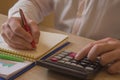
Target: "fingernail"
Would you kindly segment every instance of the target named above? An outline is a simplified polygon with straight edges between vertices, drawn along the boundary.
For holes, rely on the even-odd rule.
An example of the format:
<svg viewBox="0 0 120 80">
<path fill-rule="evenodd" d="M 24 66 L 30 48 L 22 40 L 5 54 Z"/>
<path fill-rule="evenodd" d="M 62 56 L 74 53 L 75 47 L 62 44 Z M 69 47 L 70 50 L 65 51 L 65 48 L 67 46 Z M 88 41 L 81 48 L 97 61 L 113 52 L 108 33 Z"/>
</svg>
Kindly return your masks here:
<svg viewBox="0 0 120 80">
<path fill-rule="evenodd" d="M 76 54 L 75 59 L 78 60 L 79 60 L 79 56 Z"/>
</svg>

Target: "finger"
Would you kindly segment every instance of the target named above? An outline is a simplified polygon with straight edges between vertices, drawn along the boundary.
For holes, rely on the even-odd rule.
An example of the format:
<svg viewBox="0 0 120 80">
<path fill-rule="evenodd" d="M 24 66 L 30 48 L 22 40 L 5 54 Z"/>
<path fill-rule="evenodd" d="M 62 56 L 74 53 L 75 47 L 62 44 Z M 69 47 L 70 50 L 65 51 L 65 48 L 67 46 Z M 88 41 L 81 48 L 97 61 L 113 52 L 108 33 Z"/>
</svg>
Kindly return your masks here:
<svg viewBox="0 0 120 80">
<path fill-rule="evenodd" d="M 94 45 L 91 44 L 89 44 L 86 46 L 76 54 L 75 59 L 78 60 L 79 60 L 85 57 L 88 53 L 92 47 Z"/>
<path fill-rule="evenodd" d="M 15 34 L 19 36 L 27 41 L 32 42 L 32 40 L 33 40 L 31 35 L 23 29 L 20 23 L 20 20 L 12 18 L 8 21 L 9 24 L 8 25 L 13 32 Z M 7 27 L 7 26 L 6 25 L 6 27 Z"/>
<path fill-rule="evenodd" d="M 30 20 L 29 23 L 32 33 L 32 35 L 35 41 L 35 43 L 38 43 L 39 39 L 40 33 L 38 26 L 34 21 Z"/>
<path fill-rule="evenodd" d="M 102 65 L 106 65 L 110 63 L 113 63 L 115 61 L 120 60 L 120 50 L 118 49 L 116 50 L 115 50 L 105 53 L 104 54 L 100 56 L 100 62 Z"/>
<path fill-rule="evenodd" d="M 11 27 L 7 25 L 9 24 L 5 23 L 4 24 L 2 28 L 2 34 L 4 34 L 9 40 L 13 40 L 16 36 L 17 37 L 10 28 Z"/>
<path fill-rule="evenodd" d="M 26 50 L 26 48 L 29 49 L 33 49 L 32 45 L 30 45 L 32 44 L 24 40 L 19 37 L 13 37 L 12 42 L 10 39 L 11 43 L 13 43 L 15 45 L 20 45 L 21 47 L 25 47 Z"/>
<path fill-rule="evenodd" d="M 86 57 L 92 47 L 96 44 L 102 43 L 106 43 L 108 41 L 112 39 L 110 38 L 106 38 L 98 41 L 95 41 L 89 44 L 79 51 L 75 57 L 76 60 L 79 60 L 85 57 L 85 55 Z"/>
<path fill-rule="evenodd" d="M 105 42 L 103 43 L 99 43 L 94 45 L 89 52 L 87 56 L 89 60 L 90 59 L 92 61 L 96 59 L 99 55 L 101 55 L 106 52 L 114 50 L 116 48 L 114 44 L 109 44 Z"/>
<path fill-rule="evenodd" d="M 120 61 L 118 61 L 116 62 L 109 67 L 108 70 L 109 73 L 114 74 L 120 73 Z"/>
<path fill-rule="evenodd" d="M 27 41 L 16 35 L 12 32 L 9 26 L 5 29 L 7 31 L 4 33 L 9 40 L 10 41 L 12 42 L 10 43 L 17 44 L 23 46 L 25 46 L 31 49 L 32 47 L 30 43 L 30 42 Z M 7 26 L 6 24 L 5 26 Z"/>
</svg>

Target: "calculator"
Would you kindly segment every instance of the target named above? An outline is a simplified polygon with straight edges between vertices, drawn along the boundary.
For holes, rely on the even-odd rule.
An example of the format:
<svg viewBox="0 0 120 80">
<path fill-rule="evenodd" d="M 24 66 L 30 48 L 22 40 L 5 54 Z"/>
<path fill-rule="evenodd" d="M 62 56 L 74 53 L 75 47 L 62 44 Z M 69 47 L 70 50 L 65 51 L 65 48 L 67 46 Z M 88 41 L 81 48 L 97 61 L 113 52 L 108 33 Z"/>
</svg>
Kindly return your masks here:
<svg viewBox="0 0 120 80">
<path fill-rule="evenodd" d="M 84 80 L 88 79 L 92 79 L 96 74 L 97 73 L 101 70 L 99 69 L 102 69 L 102 65 L 100 64 L 98 58 L 96 61 L 92 62 L 86 58 L 86 57 L 81 60 L 78 61 L 74 59 L 74 58 L 76 54 L 75 52 L 69 51 L 61 51 L 61 52 L 48 56 L 47 57 L 42 59 L 37 62 L 38 64 L 39 65 L 47 68 L 51 70 L 52 70 L 65 74 L 76 77 L 82 79 L 86 79 Z"/>
</svg>

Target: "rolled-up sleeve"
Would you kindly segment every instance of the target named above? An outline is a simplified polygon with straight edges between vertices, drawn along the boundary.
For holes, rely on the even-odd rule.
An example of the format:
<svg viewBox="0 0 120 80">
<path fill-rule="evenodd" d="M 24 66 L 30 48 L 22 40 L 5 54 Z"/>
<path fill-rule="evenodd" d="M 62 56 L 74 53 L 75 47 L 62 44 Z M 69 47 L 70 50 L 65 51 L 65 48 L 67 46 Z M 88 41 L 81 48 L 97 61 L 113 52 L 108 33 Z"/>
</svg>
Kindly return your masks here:
<svg viewBox="0 0 120 80">
<path fill-rule="evenodd" d="M 35 21 L 37 23 L 41 22 L 44 16 L 48 15 L 53 9 L 53 4 L 54 6 L 53 0 L 20 0 L 11 8 L 10 9 L 8 15 L 8 17 L 19 17 L 19 15 L 20 17 L 19 12 L 20 7 L 24 12 L 25 16 L 26 16 L 31 19 Z"/>
</svg>

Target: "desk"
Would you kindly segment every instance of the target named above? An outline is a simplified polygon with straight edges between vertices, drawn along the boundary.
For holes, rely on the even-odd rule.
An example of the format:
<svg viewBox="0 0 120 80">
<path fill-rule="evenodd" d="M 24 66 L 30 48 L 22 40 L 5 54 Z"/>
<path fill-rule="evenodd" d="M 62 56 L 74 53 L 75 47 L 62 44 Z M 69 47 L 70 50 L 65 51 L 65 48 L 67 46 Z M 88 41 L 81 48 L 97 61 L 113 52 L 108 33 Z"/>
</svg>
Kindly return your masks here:
<svg viewBox="0 0 120 80">
<path fill-rule="evenodd" d="M 64 76 L 66 75 L 61 74 L 51 71 L 50 71 L 47 69 L 39 66 L 35 66 L 35 67 L 25 73 L 16 79 L 14 80 L 78 80 L 80 79 L 76 79 L 69 76 Z M 84 46 L 90 42 L 94 40 L 87 39 L 82 37 L 75 36 L 71 34 L 69 34 L 69 41 L 73 44 L 68 45 L 70 46 L 65 49 L 70 50 L 76 52 L 78 51 Z M 95 80 L 120 80 L 120 75 L 112 75 L 105 73 L 107 72 L 101 71 L 102 72 L 98 73 L 94 79 Z M 64 33 L 58 30 L 46 28 L 41 28 L 41 30 L 43 30 L 53 32 Z M 0 14 L 0 26 L 7 18 L 6 16 Z"/>
</svg>

